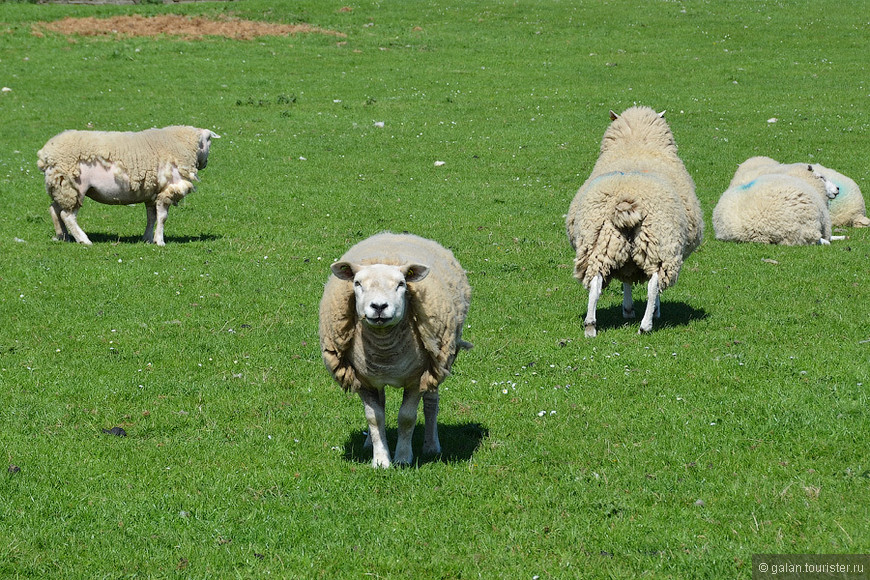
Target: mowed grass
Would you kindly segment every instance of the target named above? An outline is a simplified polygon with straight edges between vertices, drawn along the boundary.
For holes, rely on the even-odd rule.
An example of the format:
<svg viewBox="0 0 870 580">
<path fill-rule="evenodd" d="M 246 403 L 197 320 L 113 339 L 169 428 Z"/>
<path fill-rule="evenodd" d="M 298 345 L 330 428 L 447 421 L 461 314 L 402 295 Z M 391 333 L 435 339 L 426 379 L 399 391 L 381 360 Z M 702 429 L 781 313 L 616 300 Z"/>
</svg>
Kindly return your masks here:
<svg viewBox="0 0 870 580">
<path fill-rule="evenodd" d="M 867 553 L 870 549 L 870 477 L 868 404 L 870 231 L 850 228 L 830 247 L 785 248 L 721 243 L 714 239 L 709 215 L 738 163 L 755 154 L 824 164 L 851 176 L 867 192 L 868 93 L 866 15 L 835 2 L 477 2 L 343 3 L 252 1 L 161 6 L 41 6 L 0 3 L 0 84 L 13 90 L 0 94 L 0 187 L 3 197 L 0 243 L 0 577 L 213 577 L 548 578 L 597 577 L 749 578 L 756 553 Z M 321 365 L 316 311 L 330 263 L 356 241 L 386 229 L 428 236 L 451 248 L 468 272 L 474 293 L 465 336 L 476 348 L 461 355 L 442 389 L 440 424 L 444 454 L 405 469 L 373 470 L 362 447 L 364 422 L 359 399 L 343 394 Z M 706 215 L 707 240 L 686 262 L 677 285 L 665 292 L 652 335 L 637 336 L 638 321 L 623 322 L 617 284 L 607 290 L 599 306 L 599 337 L 582 337 L 587 294 L 573 278 L 563 214 L 593 165 L 609 114 L 637 103 L 665 110 Z M 178 123 L 207 127 L 219 133 L 197 191 L 170 212 L 164 249 L 138 242 L 145 225 L 144 208 L 85 204 L 78 218 L 95 246 L 55 243 L 36 150 L 63 129 L 135 130 Z M 252 40 L 153 38 L 72 38 L 31 32 L 34 22 L 76 16 L 166 12 L 311 24 L 347 34 L 346 39 L 314 34 Z M 388 419 L 394 427 L 398 393 L 389 392 Z M 126 439 L 102 433 L 123 426 Z"/>
</svg>

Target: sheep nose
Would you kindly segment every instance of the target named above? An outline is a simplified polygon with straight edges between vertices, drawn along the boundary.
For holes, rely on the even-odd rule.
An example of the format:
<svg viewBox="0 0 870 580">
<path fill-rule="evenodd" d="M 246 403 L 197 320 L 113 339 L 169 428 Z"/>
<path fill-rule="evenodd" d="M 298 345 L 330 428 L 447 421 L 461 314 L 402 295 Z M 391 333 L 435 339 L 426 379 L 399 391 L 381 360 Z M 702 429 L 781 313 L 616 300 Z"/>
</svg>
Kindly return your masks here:
<svg viewBox="0 0 870 580">
<path fill-rule="evenodd" d="M 374 310 L 376 314 L 381 315 L 387 309 L 388 305 L 387 303 L 374 303 L 374 302 L 370 304 L 370 307 Z"/>
</svg>

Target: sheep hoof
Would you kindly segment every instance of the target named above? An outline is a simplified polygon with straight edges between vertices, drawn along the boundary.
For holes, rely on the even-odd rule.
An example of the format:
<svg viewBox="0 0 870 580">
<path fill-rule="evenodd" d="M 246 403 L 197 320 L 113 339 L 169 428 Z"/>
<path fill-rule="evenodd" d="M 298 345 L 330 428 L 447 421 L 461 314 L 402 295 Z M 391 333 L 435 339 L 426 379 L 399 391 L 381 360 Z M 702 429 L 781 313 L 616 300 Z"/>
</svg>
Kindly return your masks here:
<svg viewBox="0 0 870 580">
<path fill-rule="evenodd" d="M 597 330 L 595 324 L 587 324 L 585 327 L 585 337 L 590 338 L 594 338 L 597 334 Z"/>
<path fill-rule="evenodd" d="M 651 325 L 649 328 L 645 328 L 641 326 L 638 332 L 639 335 L 642 335 L 651 333 L 652 329 Z"/>
<path fill-rule="evenodd" d="M 628 310 L 623 309 L 623 318 L 628 319 L 632 319 L 636 317 L 634 309 Z"/>
</svg>

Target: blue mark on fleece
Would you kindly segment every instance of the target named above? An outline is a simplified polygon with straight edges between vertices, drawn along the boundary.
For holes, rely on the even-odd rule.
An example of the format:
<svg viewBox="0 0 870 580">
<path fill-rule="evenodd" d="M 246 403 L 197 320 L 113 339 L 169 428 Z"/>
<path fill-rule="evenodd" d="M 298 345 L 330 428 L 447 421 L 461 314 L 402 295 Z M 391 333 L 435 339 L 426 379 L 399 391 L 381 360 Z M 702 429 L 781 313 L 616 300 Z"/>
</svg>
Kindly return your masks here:
<svg viewBox="0 0 870 580">
<path fill-rule="evenodd" d="M 739 187 L 740 190 L 746 190 L 750 188 L 755 184 L 757 180 L 754 180 L 750 182 L 745 184 L 744 184 Z"/>
</svg>

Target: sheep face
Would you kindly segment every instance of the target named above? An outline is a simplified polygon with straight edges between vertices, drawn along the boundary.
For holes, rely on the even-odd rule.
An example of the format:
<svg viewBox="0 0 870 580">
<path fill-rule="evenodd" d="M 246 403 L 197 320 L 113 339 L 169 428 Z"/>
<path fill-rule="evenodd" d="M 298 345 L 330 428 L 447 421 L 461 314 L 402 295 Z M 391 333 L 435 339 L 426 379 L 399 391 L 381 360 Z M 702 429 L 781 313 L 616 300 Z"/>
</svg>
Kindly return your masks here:
<svg viewBox="0 0 870 580">
<path fill-rule="evenodd" d="M 829 180 L 821 173 L 815 170 L 812 165 L 809 165 L 808 169 L 817 177 L 823 181 L 825 188 L 826 195 L 829 200 L 835 199 L 839 192 L 839 186 L 834 182 Z"/>
<path fill-rule="evenodd" d="M 360 265 L 343 262 L 332 264 L 331 270 L 339 279 L 353 281 L 357 316 L 370 328 L 389 328 L 401 322 L 405 315 L 407 300 L 407 284 L 419 281 L 426 277 L 429 271 L 427 266 L 416 264 L 408 264 L 399 266 L 382 264 Z"/>
<path fill-rule="evenodd" d="M 207 165 L 209 152 L 212 138 L 220 138 L 219 135 L 207 129 L 201 129 L 197 152 L 197 169 L 204 169 Z"/>
</svg>

